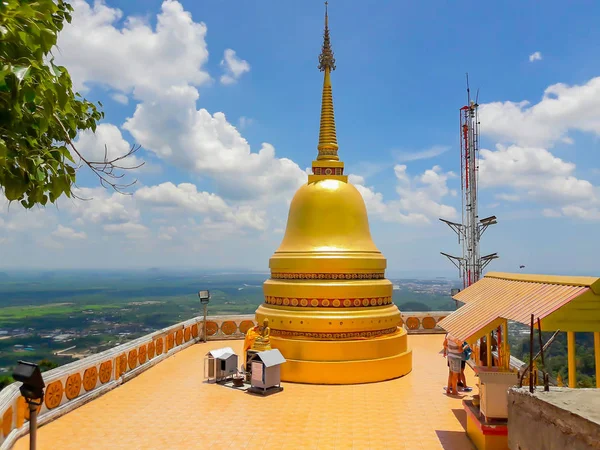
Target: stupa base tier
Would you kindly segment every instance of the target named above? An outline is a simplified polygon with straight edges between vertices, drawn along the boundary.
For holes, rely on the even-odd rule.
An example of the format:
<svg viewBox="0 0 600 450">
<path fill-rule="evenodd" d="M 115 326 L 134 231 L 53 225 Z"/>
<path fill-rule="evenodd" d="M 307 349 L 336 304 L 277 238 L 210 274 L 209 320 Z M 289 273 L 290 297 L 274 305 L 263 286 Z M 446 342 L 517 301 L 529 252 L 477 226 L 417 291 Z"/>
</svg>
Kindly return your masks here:
<svg viewBox="0 0 600 450">
<path fill-rule="evenodd" d="M 371 338 L 351 339 L 323 340 L 271 336 L 270 341 L 273 348 L 279 349 L 286 359 L 313 361 L 335 362 L 371 360 L 395 356 L 408 350 L 408 336 L 406 330 L 398 328 L 394 333 Z"/>
<path fill-rule="evenodd" d="M 311 384 L 355 384 L 379 382 L 401 377 L 412 371 L 412 349 L 402 353 L 390 357 L 371 360 L 353 361 L 304 361 L 287 359 L 285 364 L 281 365 L 281 381 Z"/>
<path fill-rule="evenodd" d="M 305 340 L 271 337 L 271 346 L 280 350 L 287 360 L 281 367 L 281 377 L 282 381 L 315 384 L 354 384 L 376 382 L 397 378 L 407 374 L 412 370 L 412 351 L 407 348 L 407 332 L 399 327 L 396 332 L 390 335 L 369 339 L 326 341 Z"/>
<path fill-rule="evenodd" d="M 272 337 L 276 336 L 281 338 L 296 339 L 309 339 L 333 341 L 344 339 L 371 339 L 378 335 L 392 335 L 397 327 L 401 320 L 401 314 L 397 307 L 393 304 L 379 306 L 347 308 L 294 307 L 265 304 L 259 306 L 256 312 L 257 323 L 261 323 L 268 318 Z"/>
</svg>

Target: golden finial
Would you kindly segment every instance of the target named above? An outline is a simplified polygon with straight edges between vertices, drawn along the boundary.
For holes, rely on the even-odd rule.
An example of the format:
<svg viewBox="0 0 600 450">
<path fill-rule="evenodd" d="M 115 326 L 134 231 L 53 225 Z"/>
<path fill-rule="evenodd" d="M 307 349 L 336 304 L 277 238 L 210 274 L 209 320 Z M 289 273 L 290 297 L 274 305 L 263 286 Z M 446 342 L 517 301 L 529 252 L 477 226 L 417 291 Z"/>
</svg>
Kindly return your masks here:
<svg viewBox="0 0 600 450">
<path fill-rule="evenodd" d="M 336 134 L 330 72 L 335 70 L 335 60 L 331 47 L 328 23 L 328 12 L 327 8 L 328 4 L 326 0 L 325 5 L 325 23 L 323 44 L 321 53 L 319 56 L 319 70 L 324 72 L 324 80 L 322 98 L 322 104 L 320 128 L 317 160 L 328 160 L 339 161 L 337 153 L 338 147 Z"/>
<path fill-rule="evenodd" d="M 319 65 L 318 67 L 320 71 L 325 71 L 326 67 L 331 71 L 335 70 L 335 60 L 331 46 L 328 24 L 328 3 L 326 0 L 325 5 L 325 21 L 324 36 L 324 40 L 321 53 L 319 56 Z"/>
</svg>

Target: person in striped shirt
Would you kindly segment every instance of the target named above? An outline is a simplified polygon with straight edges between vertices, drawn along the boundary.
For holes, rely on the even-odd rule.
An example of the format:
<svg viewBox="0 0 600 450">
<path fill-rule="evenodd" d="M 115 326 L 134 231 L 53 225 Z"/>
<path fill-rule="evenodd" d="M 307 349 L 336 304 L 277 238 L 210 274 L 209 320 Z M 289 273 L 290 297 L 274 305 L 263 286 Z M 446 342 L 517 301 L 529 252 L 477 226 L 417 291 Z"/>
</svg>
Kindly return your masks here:
<svg viewBox="0 0 600 450">
<path fill-rule="evenodd" d="M 446 389 L 446 393 L 450 395 L 458 395 L 458 386 L 457 388 L 458 381 L 461 371 L 461 364 L 463 349 L 462 341 L 458 340 L 449 334 L 447 334 L 444 341 L 444 356 L 447 357 L 449 369 L 448 382 Z"/>
</svg>

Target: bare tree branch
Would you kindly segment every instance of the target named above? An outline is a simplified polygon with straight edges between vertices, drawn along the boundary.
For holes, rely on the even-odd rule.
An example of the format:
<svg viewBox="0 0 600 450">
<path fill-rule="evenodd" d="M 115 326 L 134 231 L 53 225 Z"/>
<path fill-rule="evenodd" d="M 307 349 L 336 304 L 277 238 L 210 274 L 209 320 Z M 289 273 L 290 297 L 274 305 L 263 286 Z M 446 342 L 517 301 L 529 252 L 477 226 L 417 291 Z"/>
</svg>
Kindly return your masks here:
<svg viewBox="0 0 600 450">
<path fill-rule="evenodd" d="M 123 190 L 137 183 L 137 179 L 127 184 L 120 184 L 114 180 L 118 180 L 124 177 L 125 173 L 115 173 L 115 169 L 124 170 L 132 170 L 142 167 L 145 163 L 145 161 L 135 166 L 127 167 L 117 164 L 116 163 L 136 153 L 142 147 L 139 145 L 132 145 L 129 151 L 125 154 L 109 160 L 107 147 L 105 144 L 104 161 L 92 161 L 88 160 L 79 152 L 70 138 L 66 129 L 59 117 L 55 114 L 53 115 L 63 130 L 65 135 L 65 141 L 79 158 L 82 163 L 90 168 L 93 172 L 100 180 L 100 184 L 105 188 L 110 188 L 119 193 L 125 195 L 133 195 Z M 71 191 L 71 194 L 76 198 L 82 200 L 87 200 L 78 196 Z"/>
</svg>

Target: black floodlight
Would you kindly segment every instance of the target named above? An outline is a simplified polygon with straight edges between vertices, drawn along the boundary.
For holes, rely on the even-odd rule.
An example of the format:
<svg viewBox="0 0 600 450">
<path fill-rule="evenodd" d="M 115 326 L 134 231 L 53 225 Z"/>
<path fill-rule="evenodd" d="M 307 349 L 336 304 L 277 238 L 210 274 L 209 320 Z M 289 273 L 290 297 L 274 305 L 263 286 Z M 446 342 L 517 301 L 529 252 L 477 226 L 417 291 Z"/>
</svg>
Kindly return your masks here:
<svg viewBox="0 0 600 450">
<path fill-rule="evenodd" d="M 452 288 L 451 291 L 451 296 L 453 297 L 459 293 L 460 291 L 460 289 L 456 288 Z"/>
<path fill-rule="evenodd" d="M 480 220 L 480 223 L 483 225 L 490 225 L 497 224 L 497 217 L 495 216 L 490 216 Z"/>
<path fill-rule="evenodd" d="M 208 304 L 210 299 L 210 294 L 209 290 L 201 290 L 203 291 L 199 291 L 198 294 L 201 304 Z"/>
<path fill-rule="evenodd" d="M 19 361 L 12 375 L 15 381 L 23 382 L 20 388 L 20 391 L 23 397 L 27 399 L 43 399 L 45 384 L 42 377 L 41 372 L 37 364 L 24 361 Z"/>
</svg>

